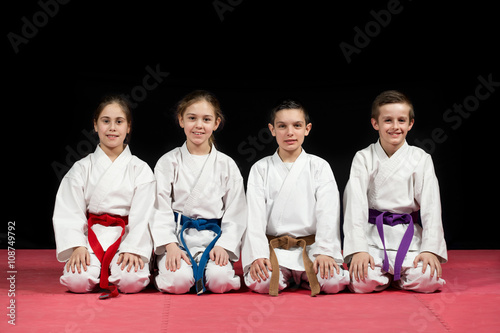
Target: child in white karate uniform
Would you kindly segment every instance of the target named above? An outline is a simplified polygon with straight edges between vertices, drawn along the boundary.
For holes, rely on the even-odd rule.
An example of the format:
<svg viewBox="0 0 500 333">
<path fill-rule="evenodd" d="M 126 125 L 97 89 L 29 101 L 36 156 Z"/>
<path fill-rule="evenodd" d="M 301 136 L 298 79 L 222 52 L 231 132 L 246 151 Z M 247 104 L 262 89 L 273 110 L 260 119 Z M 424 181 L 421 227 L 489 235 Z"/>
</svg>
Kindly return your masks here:
<svg viewBox="0 0 500 333">
<path fill-rule="evenodd" d="M 360 294 L 386 289 L 391 283 L 397 288 L 427 293 L 441 289 L 445 282 L 441 277 L 442 273 L 441 263 L 447 262 L 447 253 L 442 224 L 439 187 L 431 157 L 421 149 L 407 144 L 406 137 L 414 123 L 414 113 L 412 104 L 408 97 L 397 91 L 384 91 L 373 101 L 371 121 L 373 128 L 379 132 L 379 141 L 357 152 L 352 162 L 349 180 L 344 193 L 344 257 L 349 266 L 351 278 L 350 290 Z M 421 225 L 417 223 L 419 209 Z"/>
<path fill-rule="evenodd" d="M 223 117 L 218 100 L 212 93 L 201 90 L 189 93 L 178 103 L 177 116 L 180 125 L 184 130 L 187 139 L 183 145 L 168 152 L 159 159 L 154 170 L 157 180 L 157 206 L 151 228 L 157 257 L 158 273 L 154 280 L 159 291 L 178 294 L 187 293 L 195 284 L 196 292 L 200 294 L 207 290 L 217 293 L 240 289 L 240 279 L 235 273 L 232 263 L 239 259 L 241 242 L 241 238 L 246 226 L 246 203 L 243 179 L 235 162 L 228 156 L 217 150 L 214 144 L 213 132 L 223 123 Z"/>
<path fill-rule="evenodd" d="M 125 144 L 131 129 L 131 113 L 125 98 L 118 96 L 106 96 L 99 105 L 94 115 L 94 130 L 98 134 L 100 142 L 94 153 L 76 162 L 62 180 L 56 197 L 53 220 L 58 260 L 66 263 L 60 282 L 73 292 L 82 293 L 94 290 L 99 286 L 110 291 L 103 294 L 102 298 L 117 296 L 119 290 L 125 293 L 137 293 L 149 284 L 149 262 L 152 251 L 152 239 L 147 226 L 154 207 L 155 189 L 154 175 L 148 164 L 131 154 L 129 145 Z"/>
<path fill-rule="evenodd" d="M 320 157 L 306 153 L 302 147 L 303 140 L 309 133 L 312 127 L 307 112 L 300 103 L 286 99 L 272 110 L 269 129 L 276 138 L 279 147 L 275 153 L 256 162 L 250 170 L 247 189 L 248 215 L 248 224 L 243 241 L 242 252 L 242 263 L 245 283 L 253 291 L 277 296 L 278 292 L 292 285 L 300 285 L 310 289 L 313 297 L 321 291 L 327 293 L 336 293 L 344 289 L 349 282 L 348 276 L 341 266 L 343 262 L 340 238 L 340 202 L 338 188 L 332 171 L 328 163 Z"/>
</svg>

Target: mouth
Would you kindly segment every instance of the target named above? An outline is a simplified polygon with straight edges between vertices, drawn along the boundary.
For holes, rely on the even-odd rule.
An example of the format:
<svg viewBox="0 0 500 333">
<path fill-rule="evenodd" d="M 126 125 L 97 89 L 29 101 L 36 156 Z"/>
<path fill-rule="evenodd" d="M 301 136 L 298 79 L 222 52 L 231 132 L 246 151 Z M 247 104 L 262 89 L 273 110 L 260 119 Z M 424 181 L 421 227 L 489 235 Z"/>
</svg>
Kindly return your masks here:
<svg viewBox="0 0 500 333">
<path fill-rule="evenodd" d="M 203 135 L 205 133 L 199 132 L 192 132 L 194 135 L 199 136 Z"/>
<path fill-rule="evenodd" d="M 106 135 L 107 138 L 113 140 L 119 137 L 117 136 L 119 135 Z"/>
<path fill-rule="evenodd" d="M 284 140 L 284 142 L 290 145 L 295 143 L 296 142 L 298 141 L 294 139 L 290 139 L 288 140 Z"/>
</svg>

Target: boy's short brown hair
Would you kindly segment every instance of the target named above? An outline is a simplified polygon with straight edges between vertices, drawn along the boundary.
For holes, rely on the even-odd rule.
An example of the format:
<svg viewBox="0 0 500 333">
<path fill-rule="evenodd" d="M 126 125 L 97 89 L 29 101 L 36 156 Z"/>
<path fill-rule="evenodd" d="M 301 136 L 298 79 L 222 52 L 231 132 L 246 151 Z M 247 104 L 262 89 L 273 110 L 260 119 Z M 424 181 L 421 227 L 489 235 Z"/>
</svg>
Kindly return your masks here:
<svg viewBox="0 0 500 333">
<path fill-rule="evenodd" d="M 409 114 L 409 121 L 411 122 L 414 118 L 414 111 L 412 103 L 408 97 L 404 94 L 398 91 L 394 90 L 388 90 L 379 94 L 372 103 L 372 107 L 371 118 L 378 120 L 379 114 L 379 108 L 384 105 L 388 104 L 397 103 L 402 103 L 406 104 L 410 107 Z"/>
</svg>

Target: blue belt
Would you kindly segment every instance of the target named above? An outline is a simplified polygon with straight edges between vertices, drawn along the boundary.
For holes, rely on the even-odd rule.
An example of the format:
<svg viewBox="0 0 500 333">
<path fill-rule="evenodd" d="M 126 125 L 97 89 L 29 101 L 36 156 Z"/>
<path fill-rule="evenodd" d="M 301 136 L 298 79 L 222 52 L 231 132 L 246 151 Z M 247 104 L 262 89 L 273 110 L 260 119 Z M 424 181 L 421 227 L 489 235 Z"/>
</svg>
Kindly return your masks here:
<svg viewBox="0 0 500 333">
<path fill-rule="evenodd" d="M 199 295 L 206 291 L 204 280 L 204 273 L 206 265 L 209 259 L 209 254 L 216 242 L 220 237 L 222 232 L 220 227 L 221 219 L 193 219 L 183 215 L 181 215 L 181 222 L 182 228 L 180 234 L 180 238 L 182 245 L 186 251 L 191 261 L 197 294 Z M 196 263 L 189 250 L 184 240 L 183 231 L 188 228 L 194 228 L 200 231 L 203 230 L 210 230 L 217 234 L 216 236 L 206 248 L 201 257 L 199 264 Z M 177 220 L 179 213 L 174 212 L 175 219 Z"/>
</svg>

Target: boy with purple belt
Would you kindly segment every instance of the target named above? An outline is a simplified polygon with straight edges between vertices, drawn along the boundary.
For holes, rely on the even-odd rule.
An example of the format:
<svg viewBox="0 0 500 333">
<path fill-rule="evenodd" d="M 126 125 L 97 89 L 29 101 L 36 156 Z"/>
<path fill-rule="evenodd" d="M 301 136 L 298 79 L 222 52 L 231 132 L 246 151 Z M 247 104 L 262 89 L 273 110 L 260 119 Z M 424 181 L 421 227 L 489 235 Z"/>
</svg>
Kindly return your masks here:
<svg viewBox="0 0 500 333">
<path fill-rule="evenodd" d="M 439 187 L 431 156 L 419 148 L 407 144 L 405 137 L 414 124 L 414 115 L 412 103 L 404 94 L 394 90 L 381 93 L 373 102 L 371 124 L 379 133 L 379 141 L 357 152 L 352 162 L 350 177 L 344 192 L 344 258 L 349 267 L 351 282 L 349 289 L 357 294 L 383 290 L 392 284 L 397 288 L 427 293 L 433 292 L 441 289 L 445 282 L 441 277 L 442 273 L 441 264 L 447 262 L 447 252 L 442 224 Z"/>
</svg>

